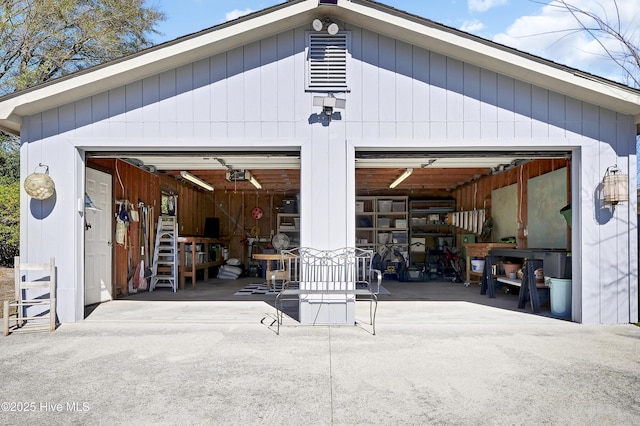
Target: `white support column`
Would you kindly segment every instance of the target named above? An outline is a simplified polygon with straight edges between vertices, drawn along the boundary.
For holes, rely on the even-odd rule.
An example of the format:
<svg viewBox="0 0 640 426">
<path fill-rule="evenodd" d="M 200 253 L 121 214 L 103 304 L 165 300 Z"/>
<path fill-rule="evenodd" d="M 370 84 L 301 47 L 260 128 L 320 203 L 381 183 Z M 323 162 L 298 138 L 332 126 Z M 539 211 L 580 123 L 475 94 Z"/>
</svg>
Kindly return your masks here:
<svg viewBox="0 0 640 426">
<path fill-rule="evenodd" d="M 355 179 L 354 165 L 355 161 L 354 147 L 345 141 L 344 123 L 333 121 L 327 127 L 317 123 L 313 124 L 312 139 L 301 146 L 301 242 L 303 246 L 319 249 L 335 249 L 352 245 L 355 240 L 353 225 L 354 221 Z M 355 305 L 353 300 L 333 300 L 329 303 L 307 298 L 300 301 L 300 322 L 308 324 L 353 324 L 355 320 Z"/>
</svg>

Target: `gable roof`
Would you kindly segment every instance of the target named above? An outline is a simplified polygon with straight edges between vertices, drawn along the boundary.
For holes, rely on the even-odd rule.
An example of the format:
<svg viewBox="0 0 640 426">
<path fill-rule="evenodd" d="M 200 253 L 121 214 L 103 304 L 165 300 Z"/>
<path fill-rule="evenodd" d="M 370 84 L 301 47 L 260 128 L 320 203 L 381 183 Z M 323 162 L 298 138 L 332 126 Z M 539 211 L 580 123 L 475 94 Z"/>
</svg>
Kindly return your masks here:
<svg viewBox="0 0 640 426">
<path fill-rule="evenodd" d="M 369 0 L 338 0 L 335 5 L 319 4 L 319 0 L 291 0 L 286 2 L 214 27 L 158 45 L 129 56 L 94 67 L 18 92 L 0 98 L 0 129 L 19 135 L 22 117 L 40 112 L 84 98 L 232 49 L 299 26 L 310 25 L 314 18 L 332 17 L 476 66 L 486 69 L 634 117 L 640 129 L 640 91 L 569 67 L 558 64 L 391 7 Z"/>
</svg>

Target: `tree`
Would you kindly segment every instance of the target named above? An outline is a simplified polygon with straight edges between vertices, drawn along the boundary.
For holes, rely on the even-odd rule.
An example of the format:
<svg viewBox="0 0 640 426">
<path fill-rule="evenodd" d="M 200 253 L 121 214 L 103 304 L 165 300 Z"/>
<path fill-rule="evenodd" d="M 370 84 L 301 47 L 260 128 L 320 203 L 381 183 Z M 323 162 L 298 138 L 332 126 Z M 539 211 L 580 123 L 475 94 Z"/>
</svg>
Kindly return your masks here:
<svg viewBox="0 0 640 426">
<path fill-rule="evenodd" d="M 154 26 L 166 16 L 156 8 L 145 6 L 144 0 L 0 0 L 0 96 L 37 85 L 65 75 L 133 53 L 152 45 L 149 35 L 157 33 Z M 12 266 L 12 257 L 19 252 L 19 142 L 16 137 L 0 132 L 0 234 L 0 265 Z"/>
<path fill-rule="evenodd" d="M 637 26 L 627 29 L 623 28 L 621 22 L 621 13 L 628 12 L 621 9 L 619 0 L 606 0 L 615 14 L 614 18 L 608 15 L 607 10 L 598 0 L 593 0 L 594 5 L 598 6 L 598 11 L 590 11 L 580 7 L 566 0 L 552 0 L 549 6 L 560 8 L 571 14 L 578 24 L 578 28 L 572 31 L 583 31 L 588 33 L 602 48 L 605 53 L 623 72 L 630 87 L 640 88 L 640 36 L 637 32 Z M 637 172 L 640 176 L 640 134 L 636 138 L 636 152 L 638 156 Z M 625 3 L 637 11 L 635 0 Z"/>
<path fill-rule="evenodd" d="M 4 134 L 0 134 L 0 185 L 15 182 L 19 180 L 19 146 L 17 138 Z"/>
<path fill-rule="evenodd" d="M 154 28 L 158 21 L 166 19 L 164 14 L 154 7 L 146 7 L 144 0 L 0 0 L 0 95 L 27 88 L 73 72 L 136 52 L 152 44 L 149 35 L 157 32 Z"/>
<path fill-rule="evenodd" d="M 13 265 L 13 257 L 18 254 L 19 246 L 19 209 L 20 189 L 19 182 L 14 182 L 10 184 L 0 184 L 0 209 L 3 213 L 0 216 L 0 266 L 5 266 L 9 267 Z"/>
<path fill-rule="evenodd" d="M 621 13 L 627 12 L 620 7 L 622 2 L 618 0 L 607 0 L 608 9 L 599 1 L 593 0 L 593 4 L 600 10 L 587 10 L 569 1 L 563 0 L 553 0 L 547 5 L 564 10 L 571 14 L 579 27 L 571 31 L 583 31 L 589 34 L 602 48 L 604 53 L 618 66 L 622 69 L 627 79 L 627 84 L 633 87 L 640 88 L 640 35 L 636 32 L 638 27 L 626 28 L 622 27 Z M 607 11 L 612 10 L 615 16 L 610 16 Z M 631 1 L 627 4 L 632 5 Z"/>
</svg>

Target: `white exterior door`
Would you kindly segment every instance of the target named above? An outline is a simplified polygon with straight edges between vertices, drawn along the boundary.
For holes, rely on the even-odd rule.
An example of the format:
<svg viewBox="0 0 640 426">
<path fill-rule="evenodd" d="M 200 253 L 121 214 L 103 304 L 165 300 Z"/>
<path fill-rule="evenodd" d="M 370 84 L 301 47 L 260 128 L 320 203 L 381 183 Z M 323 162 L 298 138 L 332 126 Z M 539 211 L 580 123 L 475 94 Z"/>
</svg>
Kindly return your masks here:
<svg viewBox="0 0 640 426">
<path fill-rule="evenodd" d="M 86 168 L 86 192 L 95 207 L 85 207 L 85 267 L 84 302 L 85 306 L 106 301 L 112 300 L 112 226 L 111 222 L 112 216 L 112 182 L 111 175 L 92 169 Z"/>
</svg>

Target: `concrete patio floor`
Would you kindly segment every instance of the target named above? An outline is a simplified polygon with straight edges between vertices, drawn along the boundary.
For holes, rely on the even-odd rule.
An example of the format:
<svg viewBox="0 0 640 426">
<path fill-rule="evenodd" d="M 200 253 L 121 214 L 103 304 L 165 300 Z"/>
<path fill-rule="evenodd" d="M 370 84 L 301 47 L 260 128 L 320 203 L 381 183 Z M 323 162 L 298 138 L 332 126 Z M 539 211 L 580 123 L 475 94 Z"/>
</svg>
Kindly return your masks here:
<svg viewBox="0 0 640 426">
<path fill-rule="evenodd" d="M 175 293 L 162 289 L 98 305 L 82 323 L 63 324 L 53 333 L 16 333 L 0 340 L 2 411 L 2 424 L 307 424 L 311 425 L 398 424 L 636 424 L 640 414 L 640 328 L 633 325 L 591 326 L 551 318 L 549 311 L 538 315 L 516 308 L 517 296 L 499 293 L 495 300 L 479 294 L 479 288 L 439 282 L 415 283 L 383 282 L 391 295 L 381 296 L 377 319 L 377 335 L 372 336 L 366 326 L 304 326 L 287 317 L 279 337 L 260 320 L 273 313 L 273 296 L 233 296 L 250 278 L 228 282 L 213 280 Z M 359 303 L 356 317 L 366 319 L 368 304 Z"/>
</svg>

